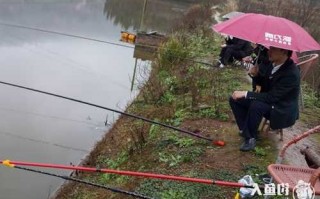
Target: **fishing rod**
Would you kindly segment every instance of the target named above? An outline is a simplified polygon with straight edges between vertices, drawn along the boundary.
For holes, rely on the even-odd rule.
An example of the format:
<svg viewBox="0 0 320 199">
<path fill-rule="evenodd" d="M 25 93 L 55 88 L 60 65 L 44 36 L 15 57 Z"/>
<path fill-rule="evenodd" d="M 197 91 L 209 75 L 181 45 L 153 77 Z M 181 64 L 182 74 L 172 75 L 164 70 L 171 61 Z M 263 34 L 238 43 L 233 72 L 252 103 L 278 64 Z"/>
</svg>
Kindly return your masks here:
<svg viewBox="0 0 320 199">
<path fill-rule="evenodd" d="M 32 30 L 42 32 L 54 34 L 59 35 L 76 38 L 81 39 L 88 40 L 96 42 L 104 43 L 108 44 L 122 47 L 134 49 L 134 46 L 130 46 L 113 42 L 88 37 L 77 35 L 61 32 L 50 30 L 26 26 L 14 24 L 12 24 L 0 22 L 1 27 L 2 26 L 5 26 L 17 28 Z M 156 48 L 155 46 L 147 45 L 141 45 L 139 46 L 145 47 L 149 47 Z"/>
<path fill-rule="evenodd" d="M 196 183 L 216 185 L 221 186 L 234 187 L 241 188 L 239 187 L 250 188 L 254 188 L 253 186 L 242 184 L 242 183 L 226 181 L 222 181 L 209 179 L 197 178 L 186 177 L 160 174 L 140 172 L 128 171 L 108 169 L 94 168 L 90 167 L 74 166 L 55 164 L 42 163 L 32 162 L 12 161 L 8 160 L 0 160 L 0 164 L 2 164 L 5 166 L 13 168 L 17 165 L 23 166 L 34 167 L 49 168 L 56 169 L 71 170 L 88 172 L 92 172 L 105 173 L 121 175 L 130 176 L 150 178 L 157 179 L 177 181 L 190 182 Z"/>
<path fill-rule="evenodd" d="M 0 81 L 0 84 L 2 84 L 11 86 L 40 93 L 68 100 L 80 103 L 99 108 L 103 109 L 117 113 L 127 116 L 154 124 L 164 127 L 193 136 L 202 139 L 209 141 L 214 144 L 220 146 L 224 146 L 225 144 L 223 141 L 219 140 L 214 140 L 195 133 L 182 129 L 178 128 L 165 124 L 152 120 L 143 117 L 128 113 L 102 106 L 91 103 L 68 97 L 47 92 L 35 89 L 6 82 Z"/>
<path fill-rule="evenodd" d="M 27 29 L 37 31 L 54 34 L 61 35 L 69 37 L 71 37 L 88 40 L 98 42 L 105 43 L 113 45 L 118 46 L 129 48 L 135 48 L 132 46 L 130 46 L 122 44 L 112 42 L 108 41 L 91 38 L 82 36 L 65 33 L 56 31 L 48 30 L 32 27 L 25 26 L 21 25 L 12 24 L 0 22 L 0 25 L 5 26 L 17 28 Z"/>
<path fill-rule="evenodd" d="M 0 22 L 0 25 L 5 26 L 25 29 L 37 31 L 54 34 L 81 39 L 89 40 L 91 41 L 104 43 L 117 46 L 134 49 L 135 47 L 108 41 L 91 38 L 83 36 L 76 35 L 72 34 L 55 31 L 42 29 L 40 28 L 31 27 L 20 25 L 6 23 Z M 199 61 L 195 60 L 191 58 L 182 58 L 181 59 L 185 60 L 200 64 L 201 64 L 213 67 L 214 65 L 210 63 Z M 139 46 L 143 47 L 158 48 L 155 46 L 147 45 L 143 44 L 139 44 Z M 176 58 L 180 58 L 180 57 L 175 56 Z"/>
<path fill-rule="evenodd" d="M 132 192 L 123 190 L 116 188 L 111 187 L 99 184 L 94 183 L 76 178 L 75 178 L 68 176 L 60 175 L 47 172 L 33 169 L 17 166 L 13 166 L 9 164 L 6 164 L 5 160 L 3 163 L 3 164 L 8 167 L 26 171 L 28 171 L 41 174 L 50 176 L 63 179 L 69 181 L 71 181 L 87 185 L 91 186 L 108 190 L 114 192 L 123 194 L 130 195 L 137 198 L 148 199 L 152 199 L 152 198 L 140 194 L 136 192 Z"/>
</svg>

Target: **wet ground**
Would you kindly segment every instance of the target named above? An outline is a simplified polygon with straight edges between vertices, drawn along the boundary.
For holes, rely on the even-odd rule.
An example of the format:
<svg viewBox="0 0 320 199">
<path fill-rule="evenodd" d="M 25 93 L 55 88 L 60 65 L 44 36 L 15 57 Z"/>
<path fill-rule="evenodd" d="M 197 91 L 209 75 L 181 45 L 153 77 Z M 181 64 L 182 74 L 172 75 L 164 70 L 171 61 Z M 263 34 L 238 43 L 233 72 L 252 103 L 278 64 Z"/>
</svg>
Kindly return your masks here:
<svg viewBox="0 0 320 199">
<path fill-rule="evenodd" d="M 299 166 L 308 167 L 308 166 L 304 158 L 304 155 L 301 154 L 300 150 L 306 148 L 307 146 L 311 148 L 312 150 L 318 154 L 320 154 L 320 146 L 314 135 L 311 135 L 289 146 L 285 153 L 284 159 L 285 158 L 283 163 L 291 165 Z M 284 141 L 279 141 L 279 135 L 274 134 L 272 136 L 276 143 L 279 150 L 281 149 L 283 145 L 291 141 L 296 137 L 309 130 L 309 128 L 305 127 L 303 124 L 298 121 L 293 127 L 284 129 L 283 136 Z"/>
</svg>

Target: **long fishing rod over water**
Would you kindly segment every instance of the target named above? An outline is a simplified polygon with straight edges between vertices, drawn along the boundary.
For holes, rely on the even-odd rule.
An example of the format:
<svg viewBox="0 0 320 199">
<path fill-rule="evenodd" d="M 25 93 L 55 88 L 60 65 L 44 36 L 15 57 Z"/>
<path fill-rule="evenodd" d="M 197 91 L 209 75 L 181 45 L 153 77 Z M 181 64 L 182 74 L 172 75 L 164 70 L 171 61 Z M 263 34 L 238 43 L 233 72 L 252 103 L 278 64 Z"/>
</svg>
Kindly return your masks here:
<svg viewBox="0 0 320 199">
<path fill-rule="evenodd" d="M 32 169 L 14 165 L 14 166 L 7 162 L 8 161 L 3 161 L 2 164 L 9 167 L 25 171 L 27 171 L 40 174 L 54 177 L 63 179 L 69 181 L 71 181 L 87 185 L 99 188 L 108 190 L 114 192 L 132 196 L 136 198 L 148 199 L 152 199 L 151 197 L 145 196 L 136 192 L 132 192 L 123 190 L 116 188 L 91 182 L 68 176 L 60 175 L 43 171 Z"/>
<path fill-rule="evenodd" d="M 143 117 L 128 113 L 102 106 L 87 102 L 72 98 L 47 92 L 27 87 L 14 84 L 1 81 L 0 80 L 0 84 L 2 84 L 14 87 L 23 89 L 40 93 L 60 98 L 80 103 L 99 108 L 117 113 L 127 116 L 144 121 L 154 124 L 171 129 L 180 132 L 205 140 L 209 141 L 213 144 L 220 146 L 224 146 L 224 142 L 211 139 L 201 135 L 182 129 L 165 124 L 152 120 Z"/>
<path fill-rule="evenodd" d="M 157 179 L 177 181 L 190 182 L 204 184 L 223 186 L 232 187 L 237 187 L 254 188 L 253 186 L 245 185 L 241 183 L 235 182 L 215 180 L 209 179 L 197 178 L 178 176 L 158 174 L 141 172 L 127 171 L 108 169 L 94 168 L 90 167 L 74 166 L 56 164 L 52 164 L 32 162 L 13 161 L 7 160 L 0 160 L 0 164 L 13 168 L 17 165 L 23 166 L 32 167 L 51 168 L 56 169 L 71 170 L 89 172 L 107 173 L 112 174 L 141 177 Z"/>
<path fill-rule="evenodd" d="M 83 36 L 77 35 L 61 32 L 50 30 L 26 26 L 14 24 L 12 24 L 0 22 L 0 25 L 14 28 L 26 29 L 36 31 L 42 32 L 59 35 L 70 37 L 87 40 L 113 45 L 122 47 L 134 49 L 135 47 L 108 41 L 104 40 L 97 39 Z M 180 58 L 184 60 L 190 61 L 196 63 L 205 65 L 213 67 L 212 66 L 214 65 L 211 63 L 209 63 L 192 59 L 193 58 L 183 58 L 175 56 L 176 58 Z M 139 44 L 139 46 L 144 47 L 158 48 L 156 46 L 152 46 L 143 44 Z"/>
<path fill-rule="evenodd" d="M 40 28 L 31 27 L 20 25 L 6 23 L 0 22 L 1 27 L 2 26 L 6 26 L 10 27 L 26 29 L 42 32 L 54 34 L 70 37 L 78 38 L 81 39 L 90 40 L 92 41 L 104 43 L 113 45 L 118 46 L 129 48 L 135 48 L 132 46 L 130 46 L 113 42 L 97 39 L 72 34 L 55 31 L 42 29 Z"/>
</svg>

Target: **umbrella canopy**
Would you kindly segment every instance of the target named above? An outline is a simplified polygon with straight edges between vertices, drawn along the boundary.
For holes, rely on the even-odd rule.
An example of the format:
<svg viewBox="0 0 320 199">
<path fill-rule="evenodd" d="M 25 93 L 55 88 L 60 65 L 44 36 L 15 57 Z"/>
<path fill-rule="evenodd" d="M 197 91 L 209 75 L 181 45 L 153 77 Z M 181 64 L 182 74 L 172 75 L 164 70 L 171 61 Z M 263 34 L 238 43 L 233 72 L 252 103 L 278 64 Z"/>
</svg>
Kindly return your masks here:
<svg viewBox="0 0 320 199">
<path fill-rule="evenodd" d="M 229 35 L 266 46 L 271 46 L 294 51 L 299 52 L 311 51 L 316 50 L 320 50 L 320 46 L 318 42 L 313 39 L 302 27 L 295 23 L 289 20 L 284 18 L 267 15 L 251 13 L 247 13 L 224 22 L 217 24 L 212 27 L 216 32 L 223 33 Z"/>
</svg>

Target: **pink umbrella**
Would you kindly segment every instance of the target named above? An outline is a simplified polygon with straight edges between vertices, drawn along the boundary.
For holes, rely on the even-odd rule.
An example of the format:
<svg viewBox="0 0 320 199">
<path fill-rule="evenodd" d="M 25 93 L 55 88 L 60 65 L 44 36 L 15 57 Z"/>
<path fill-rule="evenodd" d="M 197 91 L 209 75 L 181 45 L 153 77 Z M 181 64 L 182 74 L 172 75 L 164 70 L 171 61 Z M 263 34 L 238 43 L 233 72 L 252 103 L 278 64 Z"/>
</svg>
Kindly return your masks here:
<svg viewBox="0 0 320 199">
<path fill-rule="evenodd" d="M 299 61 L 299 60 L 296 52 L 293 52 L 291 58 L 294 62 L 296 65 Z"/>
<path fill-rule="evenodd" d="M 261 14 L 248 13 L 243 15 L 236 17 L 224 22 L 217 24 L 212 27 L 216 32 L 223 33 L 229 35 L 266 46 L 271 46 L 294 51 L 301 52 L 317 50 L 320 50 L 320 46 L 318 42 L 313 39 L 302 27 L 295 23 L 291 21 L 281 17 L 269 16 Z"/>
</svg>

